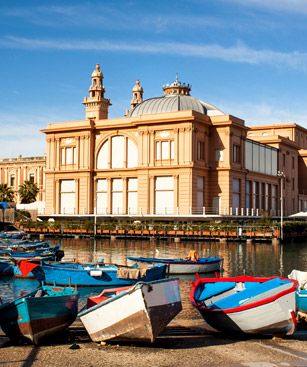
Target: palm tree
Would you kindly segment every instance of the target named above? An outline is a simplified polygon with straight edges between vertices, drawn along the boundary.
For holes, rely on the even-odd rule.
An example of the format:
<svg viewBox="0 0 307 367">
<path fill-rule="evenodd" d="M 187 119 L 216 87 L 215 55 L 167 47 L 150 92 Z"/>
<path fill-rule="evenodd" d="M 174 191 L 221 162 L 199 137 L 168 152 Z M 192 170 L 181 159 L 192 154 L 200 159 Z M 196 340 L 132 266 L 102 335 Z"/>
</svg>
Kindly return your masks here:
<svg viewBox="0 0 307 367">
<path fill-rule="evenodd" d="M 29 181 L 24 181 L 24 183 L 23 184 L 19 186 L 19 188 L 18 192 L 21 198 L 21 203 L 23 204 L 27 204 L 32 203 L 36 201 L 36 197 L 39 191 L 39 189 L 36 183 Z"/>
<path fill-rule="evenodd" d="M 14 200 L 14 193 L 13 189 L 6 184 L 0 184 L 0 202 L 13 202 Z"/>
</svg>

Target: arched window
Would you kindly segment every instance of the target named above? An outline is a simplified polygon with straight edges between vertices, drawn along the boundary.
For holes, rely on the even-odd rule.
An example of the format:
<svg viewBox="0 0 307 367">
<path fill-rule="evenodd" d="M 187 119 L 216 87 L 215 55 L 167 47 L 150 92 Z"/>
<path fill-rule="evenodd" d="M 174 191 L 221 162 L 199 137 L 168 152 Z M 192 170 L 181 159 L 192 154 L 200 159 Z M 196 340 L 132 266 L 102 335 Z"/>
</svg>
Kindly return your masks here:
<svg viewBox="0 0 307 367">
<path fill-rule="evenodd" d="M 117 135 L 112 137 L 103 144 L 98 153 L 97 158 L 97 169 L 127 168 L 136 167 L 138 163 L 138 153 L 136 144 L 130 139 L 122 135 Z"/>
</svg>

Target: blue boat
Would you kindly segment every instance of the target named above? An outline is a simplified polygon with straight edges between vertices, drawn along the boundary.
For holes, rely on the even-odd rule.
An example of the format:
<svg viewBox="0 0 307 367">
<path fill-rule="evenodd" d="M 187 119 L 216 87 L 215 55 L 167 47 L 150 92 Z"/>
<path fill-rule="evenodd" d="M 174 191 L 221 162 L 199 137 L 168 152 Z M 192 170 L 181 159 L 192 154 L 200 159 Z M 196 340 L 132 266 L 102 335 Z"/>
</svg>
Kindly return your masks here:
<svg viewBox="0 0 307 367">
<path fill-rule="evenodd" d="M 30 250 L 29 251 L 25 250 L 4 249 L 0 249 L 0 257 L 5 258 L 6 258 L 17 261 L 17 260 L 26 259 L 32 259 L 57 261 L 61 259 L 64 255 L 64 253 L 60 248 L 60 244 L 57 244 L 57 245 L 50 247 L 38 249 Z"/>
<path fill-rule="evenodd" d="M 143 267 L 138 266 L 130 267 L 92 263 L 52 263 L 42 262 L 37 269 L 31 270 L 38 280 L 48 284 L 87 286 L 99 286 L 108 287 L 132 285 L 140 281 L 148 282 L 165 278 L 166 274 L 166 265 L 162 264 L 156 264 L 151 266 Z"/>
<path fill-rule="evenodd" d="M 24 251 L 28 250 L 43 249 L 50 248 L 50 244 L 49 241 L 32 241 L 28 240 L 14 241 L 8 240 L 6 241 L 0 241 L 0 249 L 5 250 L 16 250 L 20 249 Z"/>
<path fill-rule="evenodd" d="M 11 261 L 7 260 L 4 260 L 0 259 L 0 276 L 6 276 L 13 275 L 14 271 L 13 265 L 14 265 Z"/>
<path fill-rule="evenodd" d="M 292 270 L 292 272 L 287 276 L 291 279 L 297 280 L 298 282 L 298 287 L 296 291 L 296 301 L 297 311 L 305 313 L 307 313 L 307 272 L 296 270 Z"/>
<path fill-rule="evenodd" d="M 6 303 L 0 306 L 0 325 L 5 334 L 14 342 L 26 338 L 36 345 L 41 341 L 41 339 L 59 332 L 63 330 L 73 323 L 76 318 L 78 310 L 78 302 L 79 296 L 78 292 L 69 287 L 63 288 L 62 287 L 48 286 L 43 285 L 35 290 L 11 302 Z"/>
</svg>

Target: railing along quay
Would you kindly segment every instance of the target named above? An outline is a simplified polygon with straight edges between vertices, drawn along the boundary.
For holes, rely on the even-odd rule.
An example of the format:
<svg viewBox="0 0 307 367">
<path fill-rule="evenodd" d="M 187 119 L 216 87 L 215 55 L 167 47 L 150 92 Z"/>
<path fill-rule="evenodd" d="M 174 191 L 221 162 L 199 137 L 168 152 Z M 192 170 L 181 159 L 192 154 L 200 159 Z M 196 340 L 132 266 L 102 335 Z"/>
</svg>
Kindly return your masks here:
<svg viewBox="0 0 307 367">
<path fill-rule="evenodd" d="M 118 228 L 114 229 L 104 229 L 99 226 L 90 228 L 78 228 L 77 225 L 73 228 L 54 228 L 50 227 L 46 228 L 20 227 L 27 233 L 37 235 L 68 237 L 89 237 L 115 239 L 138 239 L 151 240 L 155 239 L 160 240 L 190 241 L 197 240 L 224 241 L 245 241 L 249 240 L 258 241 L 271 241 L 274 239 L 278 239 L 280 235 L 279 227 L 275 226 L 271 226 L 247 227 L 241 226 L 231 229 L 209 229 L 205 230 L 199 229 L 165 229 L 161 228 L 157 229 L 140 228 L 130 229 L 132 228 L 122 229 Z"/>
</svg>

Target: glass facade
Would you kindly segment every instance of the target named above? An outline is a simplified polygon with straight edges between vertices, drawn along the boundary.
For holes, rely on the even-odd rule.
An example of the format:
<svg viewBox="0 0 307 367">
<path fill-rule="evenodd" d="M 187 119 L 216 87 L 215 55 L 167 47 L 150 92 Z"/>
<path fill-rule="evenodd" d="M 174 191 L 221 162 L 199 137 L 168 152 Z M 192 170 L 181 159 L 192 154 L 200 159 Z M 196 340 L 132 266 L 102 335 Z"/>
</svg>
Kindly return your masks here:
<svg viewBox="0 0 307 367">
<path fill-rule="evenodd" d="M 245 145 L 245 168 L 250 171 L 257 172 L 269 175 L 277 176 L 277 170 L 278 150 L 272 147 L 250 140 L 246 140 Z"/>
</svg>

